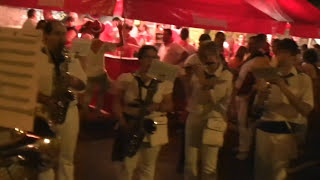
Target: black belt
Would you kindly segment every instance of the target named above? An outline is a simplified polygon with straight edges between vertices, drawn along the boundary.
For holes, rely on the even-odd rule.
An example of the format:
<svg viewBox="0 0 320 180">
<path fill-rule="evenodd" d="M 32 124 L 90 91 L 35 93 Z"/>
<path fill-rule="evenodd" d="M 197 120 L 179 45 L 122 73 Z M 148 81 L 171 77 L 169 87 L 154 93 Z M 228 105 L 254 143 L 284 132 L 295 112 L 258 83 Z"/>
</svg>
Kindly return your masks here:
<svg viewBox="0 0 320 180">
<path fill-rule="evenodd" d="M 281 122 L 273 121 L 261 121 L 263 122 L 259 122 L 257 126 L 257 129 L 259 129 L 263 131 L 271 133 L 284 134 L 289 134 L 294 133 L 294 130 L 300 125 L 295 123 L 290 122 L 280 121 Z"/>
</svg>

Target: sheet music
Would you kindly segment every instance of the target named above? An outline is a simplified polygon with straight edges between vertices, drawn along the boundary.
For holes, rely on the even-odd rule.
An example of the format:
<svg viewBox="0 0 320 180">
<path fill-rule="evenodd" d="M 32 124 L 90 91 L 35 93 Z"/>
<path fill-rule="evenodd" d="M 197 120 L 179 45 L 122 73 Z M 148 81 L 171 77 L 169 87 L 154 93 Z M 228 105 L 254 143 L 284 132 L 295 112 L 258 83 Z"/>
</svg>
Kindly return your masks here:
<svg viewBox="0 0 320 180">
<path fill-rule="evenodd" d="M 153 60 L 150 69 L 149 67 L 148 75 L 152 77 L 163 81 L 167 80 L 168 81 L 174 81 L 179 72 L 179 68 L 180 67 L 176 66 L 166 63 L 162 62 L 158 60 Z"/>
<path fill-rule="evenodd" d="M 36 57 L 39 56 L 41 44 L 42 35 L 40 31 L 27 31 L 18 29 L 4 28 L 0 27 L 0 113 L 1 115 L 0 126 L 10 128 L 17 128 L 29 131 L 33 130 L 34 113 L 36 102 L 37 86 L 36 62 L 40 59 Z"/>
</svg>

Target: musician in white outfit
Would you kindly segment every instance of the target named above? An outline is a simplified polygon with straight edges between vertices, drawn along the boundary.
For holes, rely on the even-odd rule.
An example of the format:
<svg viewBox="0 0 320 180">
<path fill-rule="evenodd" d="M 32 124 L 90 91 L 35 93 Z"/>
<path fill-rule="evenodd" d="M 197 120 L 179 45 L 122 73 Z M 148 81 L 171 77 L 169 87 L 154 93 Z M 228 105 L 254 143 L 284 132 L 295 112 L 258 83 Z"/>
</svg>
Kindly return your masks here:
<svg viewBox="0 0 320 180">
<path fill-rule="evenodd" d="M 139 148 L 137 153 L 132 157 L 125 157 L 123 161 L 119 178 L 123 180 L 131 180 L 134 176 L 134 171 L 137 172 L 137 176 L 139 180 L 153 180 L 155 171 L 156 161 L 162 146 L 168 143 L 168 120 L 166 116 L 167 112 L 172 111 L 173 107 L 172 99 L 173 83 L 168 81 L 159 81 L 156 90 L 152 98 L 152 102 L 153 103 L 144 108 L 150 113 L 145 118 L 152 119 L 156 125 L 156 129 L 153 134 L 146 134 L 143 140 L 142 144 Z M 151 85 L 155 80 L 148 76 L 147 73 L 150 67 L 152 60 L 159 60 L 156 48 L 153 46 L 144 45 L 146 46 L 141 47 L 138 53 L 138 57 L 140 64 L 140 68 L 134 73 L 127 73 L 120 75 L 116 82 L 116 97 L 114 103 L 114 111 L 120 124 L 120 128 L 125 130 L 129 128 L 130 121 L 141 121 L 141 108 L 139 105 L 139 100 L 146 101 L 147 94 Z M 138 78 L 141 80 L 139 84 Z"/>
<path fill-rule="evenodd" d="M 190 86 L 192 89 L 192 94 L 187 109 L 190 112 L 186 124 L 186 141 L 185 152 L 186 156 L 185 165 L 185 179 L 190 180 L 195 180 L 200 178 L 203 180 L 212 180 L 217 179 L 217 171 L 218 153 L 223 144 L 225 131 L 227 126 L 226 119 L 226 112 L 232 91 L 232 75 L 228 70 L 224 68 L 220 58 L 217 45 L 212 41 L 204 42 L 200 47 L 197 55 L 201 63 L 192 67 L 194 69 L 195 73 L 191 81 Z M 198 172 L 198 161 L 201 157 L 201 173 Z"/>
<path fill-rule="evenodd" d="M 44 39 L 43 39 L 45 46 L 42 50 L 42 55 L 38 62 L 39 86 L 38 103 L 51 107 L 54 112 L 56 101 L 51 97 L 54 90 L 60 87 L 54 87 L 54 79 L 59 73 L 63 73 L 60 68 L 65 63 L 67 63 L 69 75 L 67 75 L 67 84 L 73 93 L 84 90 L 86 83 L 86 76 L 82 68 L 78 59 L 72 57 L 68 60 L 63 53 L 65 41 L 66 28 L 60 21 L 49 21 L 46 25 L 44 31 Z M 51 169 L 38 175 L 40 180 L 74 180 L 74 167 L 73 163 L 74 159 L 74 154 L 76 147 L 79 130 L 79 120 L 78 109 L 76 105 L 78 101 L 74 100 L 69 103 L 69 105 L 64 123 L 56 127 L 56 134 L 60 141 L 60 152 L 58 158 L 58 165 L 55 170 Z"/>
<path fill-rule="evenodd" d="M 296 43 L 291 39 L 285 39 L 279 41 L 277 45 L 277 52 L 276 57 L 278 62 L 279 78 L 275 78 L 271 80 L 263 86 L 258 86 L 263 88 L 259 88 L 258 91 L 257 99 L 265 98 L 263 114 L 259 121 L 257 122 L 256 139 L 255 164 L 255 180 L 283 180 L 287 179 L 287 173 L 286 169 L 288 166 L 290 161 L 298 156 L 298 148 L 303 142 L 307 122 L 306 119 L 313 107 L 313 92 L 311 79 L 306 74 L 298 72 L 294 66 L 299 49 Z"/>
</svg>

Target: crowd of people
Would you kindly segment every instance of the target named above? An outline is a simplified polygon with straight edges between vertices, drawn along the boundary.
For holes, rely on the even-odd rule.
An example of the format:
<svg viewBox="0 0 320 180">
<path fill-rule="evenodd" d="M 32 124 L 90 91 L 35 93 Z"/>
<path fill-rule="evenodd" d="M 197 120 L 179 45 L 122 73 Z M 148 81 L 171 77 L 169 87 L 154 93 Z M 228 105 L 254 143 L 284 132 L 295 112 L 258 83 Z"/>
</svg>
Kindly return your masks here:
<svg viewBox="0 0 320 180">
<path fill-rule="evenodd" d="M 99 86 L 96 110 L 102 109 L 104 95 L 112 86 L 114 95 L 113 106 L 114 117 L 118 120 L 119 129 L 128 136 L 138 129 L 144 131 L 141 139 L 133 153 L 126 152 L 113 159 L 122 163 L 119 178 L 125 180 L 131 179 L 135 176 L 142 180 L 154 180 L 155 169 L 160 150 L 168 141 L 168 113 L 174 112 L 185 121 L 184 146 L 182 155 L 185 179 L 198 179 L 207 180 L 220 179 L 217 169 L 219 151 L 224 145 L 225 134 L 230 124 L 236 124 L 239 135 L 236 158 L 244 160 L 254 153 L 254 175 L 256 180 L 284 180 L 296 167 L 311 161 L 318 161 L 320 147 L 319 105 L 319 46 L 310 49 L 304 45 L 300 48 L 293 39 L 274 39 L 270 47 L 264 34 L 259 34 L 250 38 L 246 47 L 241 46 L 234 57 L 229 62 L 225 61 L 223 44 L 226 39 L 224 32 L 218 32 L 213 41 L 208 34 L 202 34 L 199 38 L 199 48 L 197 49 L 188 43 L 188 28 L 182 28 L 179 41 L 174 41 L 174 32 L 170 29 L 164 29 L 162 45 L 158 48 L 152 45 L 143 45 L 151 39 L 148 34 L 137 39 L 131 36 L 134 26 L 128 22 L 122 22 L 119 18 L 114 18 L 108 29 L 116 30 L 120 33 L 110 34 L 105 32 L 106 25 L 96 20 L 86 22 L 78 31 L 73 24 L 75 17 L 70 15 L 62 22 L 50 19 L 36 23 L 34 19 L 35 10 L 28 10 L 28 19 L 22 28 L 43 29 L 43 43 L 40 73 L 38 102 L 51 107 L 55 107 L 55 101 L 51 98 L 53 90 L 60 87 L 55 80 L 64 73 L 60 67 L 67 63 L 68 71 L 65 81 L 74 94 L 86 94 L 78 100 L 82 111 L 87 112 L 95 88 Z M 57 128 L 57 133 L 61 140 L 58 168 L 41 173 L 39 179 L 51 180 L 55 178 L 60 180 L 73 179 L 73 161 L 79 128 L 78 102 L 76 98 L 69 104 L 65 122 Z M 124 56 L 136 56 L 141 64 L 136 72 L 122 74 L 112 85 L 104 69 L 104 53 L 114 53 L 119 47 Z M 174 82 L 155 80 L 147 74 L 153 60 L 157 60 L 177 66 L 182 70 Z M 74 55 L 67 61 L 64 55 L 64 48 L 71 48 L 73 39 L 78 37 L 81 32 L 81 37 L 92 41 L 89 54 L 85 56 Z M 123 140 L 126 147 L 131 150 L 126 139 L 116 137 L 115 141 Z M 137 31 L 147 30 L 147 26 L 142 25 Z"/>
</svg>

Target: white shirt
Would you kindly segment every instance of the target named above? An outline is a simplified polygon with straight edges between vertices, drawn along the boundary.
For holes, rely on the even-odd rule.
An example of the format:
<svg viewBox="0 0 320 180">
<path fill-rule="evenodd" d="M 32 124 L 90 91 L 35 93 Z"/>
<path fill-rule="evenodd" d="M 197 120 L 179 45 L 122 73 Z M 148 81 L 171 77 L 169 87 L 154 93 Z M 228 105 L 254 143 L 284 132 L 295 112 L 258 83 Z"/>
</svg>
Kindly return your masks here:
<svg viewBox="0 0 320 180">
<path fill-rule="evenodd" d="M 107 52 L 112 52 L 116 50 L 116 45 L 112 43 L 106 42 L 104 42 L 102 46 L 100 48 L 97 53 L 93 52 L 91 48 L 86 58 L 87 67 L 86 69 L 86 73 L 88 77 L 95 77 L 101 75 L 105 73 L 104 60 L 105 62 L 104 54 Z"/>
<path fill-rule="evenodd" d="M 203 91 L 200 86 L 198 78 L 194 75 L 192 80 L 193 90 L 190 101 L 188 105 L 187 110 L 191 113 L 196 113 L 198 114 L 207 113 L 208 118 L 224 118 L 226 114 L 227 107 L 230 101 L 231 96 L 233 87 L 233 77 L 232 73 L 227 70 L 224 70 L 221 64 L 214 74 L 216 79 L 216 84 L 214 88 L 210 90 L 210 96 L 211 100 L 209 104 L 202 103 L 207 101 L 207 97 L 203 96 Z"/>
<path fill-rule="evenodd" d="M 53 85 L 54 79 L 54 65 L 52 61 L 51 56 L 40 52 L 38 62 L 36 66 L 36 70 L 38 74 L 38 92 L 43 94 L 47 96 L 51 96 L 53 92 L 54 88 L 54 83 Z M 68 64 L 68 68 L 69 74 L 79 79 L 86 84 L 87 80 L 87 78 L 80 64 L 79 60 L 75 58 L 71 58 L 71 62 Z M 45 118 L 49 117 L 48 116 L 46 108 L 44 109 L 42 104 L 38 103 L 36 109 L 36 114 Z M 74 101 L 70 103 L 69 108 L 73 107 L 77 104 L 77 100 L 74 100 Z M 70 89 L 73 93 L 77 93 L 78 91 L 71 89 Z M 47 48 L 44 52 L 48 52 Z"/>
<path fill-rule="evenodd" d="M 43 95 L 51 96 L 54 87 L 53 86 L 54 69 L 54 65 L 52 62 L 51 57 L 46 55 L 46 54 L 41 53 L 39 56 L 39 60 L 37 64 L 37 71 L 39 76 L 38 83 L 39 92 L 45 94 Z M 87 79 L 86 75 L 83 70 L 78 59 L 74 58 L 71 58 L 71 62 L 68 65 L 69 74 L 76 77 L 85 83 L 86 83 Z"/>
<path fill-rule="evenodd" d="M 152 119 L 157 125 L 156 131 L 152 134 L 147 134 L 143 141 L 145 142 L 149 142 L 151 146 L 162 145 L 168 143 L 168 133 L 167 124 L 168 120 L 165 112 L 158 112 L 152 111 L 146 118 Z M 126 90 L 123 97 L 124 104 L 126 105 L 129 103 L 134 103 L 139 96 L 139 87 L 137 81 L 131 73 L 124 73 L 126 74 L 121 74 L 118 78 L 116 82 L 116 91 Z M 173 83 L 168 81 L 163 81 L 158 84 L 158 88 L 156 92 L 153 97 L 153 103 L 161 103 L 164 97 L 172 93 L 173 89 Z M 146 88 L 142 88 L 142 99 L 145 99 L 147 92 Z M 151 81 L 145 84 L 148 85 Z"/>
<path fill-rule="evenodd" d="M 161 61 L 171 64 L 176 65 L 182 62 L 178 62 L 180 59 L 182 54 L 186 51 L 182 46 L 175 42 L 172 43 L 166 46 L 163 43 L 159 49 L 158 55 L 159 55 Z"/>
<path fill-rule="evenodd" d="M 294 106 L 290 104 L 289 100 L 287 98 L 282 92 L 279 87 L 275 85 L 271 85 L 271 91 L 264 105 L 265 110 L 261 119 L 271 121 L 287 121 L 300 124 L 305 124 L 306 122 L 304 117 L 298 112 Z M 313 106 L 313 95 L 312 82 L 310 78 L 306 74 L 302 73 L 297 73 L 297 71 L 294 67 L 291 72 L 294 76 L 287 78 L 289 89 L 292 93 L 302 101 L 312 106 Z"/>
<path fill-rule="evenodd" d="M 125 93 L 123 98 L 125 104 L 133 103 L 138 97 L 139 91 L 138 87 L 138 83 L 137 81 L 131 73 L 124 73 L 119 76 L 116 82 L 116 90 L 125 90 Z M 154 94 L 153 98 L 153 102 L 156 103 L 161 103 L 164 97 L 165 96 L 172 93 L 173 89 L 173 83 L 169 81 L 163 81 L 158 84 L 158 89 L 156 93 Z M 142 88 L 142 98 L 144 99 L 146 96 L 147 91 L 146 88 Z M 153 112 L 152 111 L 151 116 L 161 115 L 164 113 L 157 112 Z M 151 82 L 146 83 L 147 84 Z"/>
<path fill-rule="evenodd" d="M 22 27 L 22 29 L 31 30 L 35 30 L 37 23 L 37 21 L 33 19 L 29 18 L 24 22 L 24 23 Z"/>
<path fill-rule="evenodd" d="M 194 66 L 201 65 L 201 62 L 199 58 L 198 54 L 193 54 L 189 56 L 184 63 L 184 67 Z"/>
</svg>

